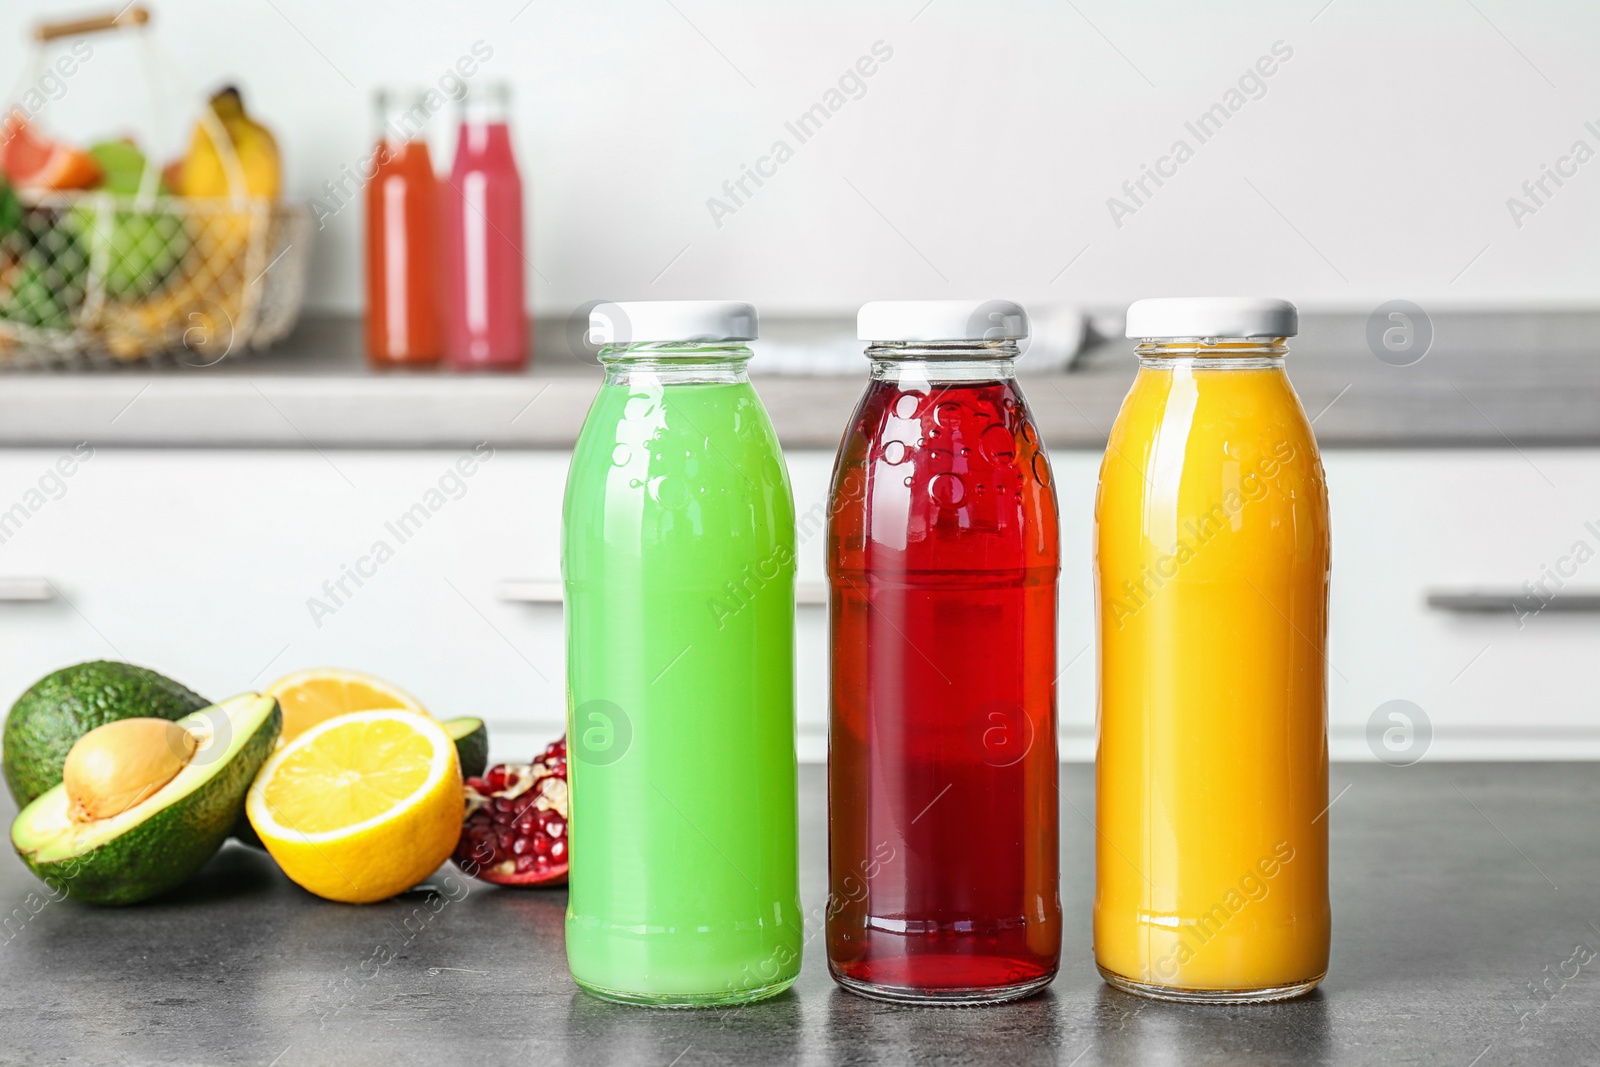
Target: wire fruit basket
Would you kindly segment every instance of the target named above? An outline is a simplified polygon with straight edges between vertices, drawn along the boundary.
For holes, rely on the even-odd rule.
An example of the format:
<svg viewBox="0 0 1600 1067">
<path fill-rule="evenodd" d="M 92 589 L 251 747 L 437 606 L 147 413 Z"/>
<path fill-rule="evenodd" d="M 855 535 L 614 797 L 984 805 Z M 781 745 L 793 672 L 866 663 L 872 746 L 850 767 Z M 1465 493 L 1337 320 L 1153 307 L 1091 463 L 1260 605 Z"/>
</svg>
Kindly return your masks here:
<svg viewBox="0 0 1600 1067">
<path fill-rule="evenodd" d="M 216 152 L 228 195 L 208 197 L 168 195 L 154 164 L 145 162 L 136 193 L 15 190 L 0 194 L 0 365 L 104 364 L 158 358 L 203 365 L 278 341 L 294 327 L 302 305 L 312 225 L 305 207 L 247 193 L 248 183 L 230 135 L 207 104 L 199 120 Z M 38 27 L 35 34 L 35 69 L 41 70 L 49 43 L 109 29 L 136 29 L 147 50 L 142 60 L 150 71 L 160 66 L 144 31 L 149 13 L 135 6 L 117 15 Z M 11 109 L 0 138 L 16 135 L 16 109 Z"/>
</svg>

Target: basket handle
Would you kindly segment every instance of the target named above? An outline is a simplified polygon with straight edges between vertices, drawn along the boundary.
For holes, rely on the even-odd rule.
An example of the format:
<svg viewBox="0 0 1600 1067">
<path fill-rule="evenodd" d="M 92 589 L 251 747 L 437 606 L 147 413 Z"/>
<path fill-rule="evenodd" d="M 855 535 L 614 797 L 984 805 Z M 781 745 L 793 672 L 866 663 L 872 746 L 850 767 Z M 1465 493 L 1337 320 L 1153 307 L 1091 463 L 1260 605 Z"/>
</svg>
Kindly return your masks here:
<svg viewBox="0 0 1600 1067">
<path fill-rule="evenodd" d="M 72 20 L 39 23 L 34 30 L 35 40 L 42 43 L 70 37 L 78 37 L 93 33 L 146 25 L 150 19 L 150 11 L 143 6 L 135 4 L 117 12 Z"/>
<path fill-rule="evenodd" d="M 149 9 L 138 3 L 130 3 L 121 10 L 78 19 L 38 23 L 33 34 L 40 56 L 45 45 L 57 40 L 122 29 L 140 29 L 149 24 L 151 17 Z M 217 149 L 230 191 L 230 198 L 236 206 L 247 200 L 247 183 L 242 166 L 229 136 L 207 101 L 203 101 L 199 121 Z M 159 171 L 153 161 L 147 158 L 138 196 L 147 201 L 155 189 Z M 146 55 L 147 66 L 154 61 Z"/>
</svg>

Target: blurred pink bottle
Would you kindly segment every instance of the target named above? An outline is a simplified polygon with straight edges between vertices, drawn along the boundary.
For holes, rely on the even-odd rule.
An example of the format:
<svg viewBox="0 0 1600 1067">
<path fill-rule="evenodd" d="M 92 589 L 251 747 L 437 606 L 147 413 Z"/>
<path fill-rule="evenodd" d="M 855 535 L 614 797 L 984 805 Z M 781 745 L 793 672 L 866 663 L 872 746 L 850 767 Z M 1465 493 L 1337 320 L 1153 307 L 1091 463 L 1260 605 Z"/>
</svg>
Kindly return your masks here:
<svg viewBox="0 0 1600 1067">
<path fill-rule="evenodd" d="M 470 90 L 463 103 L 453 167 L 443 189 L 446 287 L 445 338 L 447 356 L 456 369 L 515 369 L 526 365 L 528 350 L 524 274 L 522 185 L 512 149 L 509 127 L 509 90 L 503 83 Z"/>
</svg>

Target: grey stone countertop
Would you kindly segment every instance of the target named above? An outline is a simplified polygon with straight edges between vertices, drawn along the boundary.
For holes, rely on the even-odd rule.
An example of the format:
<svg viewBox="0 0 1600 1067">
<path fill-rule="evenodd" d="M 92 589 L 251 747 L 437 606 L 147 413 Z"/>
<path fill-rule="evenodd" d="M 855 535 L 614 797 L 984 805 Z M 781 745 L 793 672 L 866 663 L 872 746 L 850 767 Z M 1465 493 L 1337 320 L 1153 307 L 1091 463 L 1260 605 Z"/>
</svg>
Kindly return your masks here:
<svg viewBox="0 0 1600 1067">
<path fill-rule="evenodd" d="M 200 368 L 177 360 L 97 369 L 10 369 L 0 373 L 0 446 L 62 446 L 84 441 L 103 446 L 319 448 L 456 448 L 487 440 L 508 448 L 569 449 L 597 385 L 598 371 L 565 321 L 541 320 L 536 324 L 533 364 L 523 373 L 460 375 L 438 370 L 373 372 L 364 363 L 359 319 L 312 316 L 278 348 Z M 1369 347 L 1365 314 L 1306 314 L 1287 365 L 1324 448 L 1600 446 L 1600 312 L 1437 313 L 1431 321 L 1432 343 L 1424 358 L 1408 366 L 1380 362 Z M 866 367 L 838 357 L 843 348 L 859 349 L 848 321 L 768 319 L 752 371 L 785 447 L 834 450 L 864 383 L 864 373 L 786 374 L 763 372 L 762 345 L 787 345 L 791 355 L 826 349 L 840 368 Z M 1116 339 L 1094 344 L 1066 373 L 1021 370 L 1025 390 L 1047 443 L 1055 449 L 1101 449 L 1136 367 L 1127 341 Z"/>
<path fill-rule="evenodd" d="M 1600 769 L 1592 764 L 1422 764 L 1410 767 L 1334 764 L 1331 773 L 1331 868 L 1334 935 L 1330 976 L 1311 996 L 1278 1005 L 1216 1007 L 1163 1004 L 1112 991 L 1099 980 L 1091 956 L 1093 779 L 1089 765 L 1065 765 L 1062 780 L 1062 890 L 1065 938 L 1061 975 L 1045 992 L 1021 1003 L 982 1009 L 920 1008 L 870 1002 L 839 990 L 828 976 L 817 930 L 826 892 L 824 770 L 801 767 L 802 898 L 810 920 L 801 976 L 793 989 L 767 1002 L 730 1011 L 674 1012 L 611 1005 L 579 993 L 566 972 L 563 945 L 564 890 L 494 889 L 444 868 L 431 879 L 439 898 L 418 890 L 381 905 L 349 906 L 319 901 L 290 884 L 264 855 L 230 843 L 194 881 L 162 899 L 118 910 L 41 899 L 41 887 L 17 860 L 1 859 L 0 1064 L 227 1065 L 596 1064 L 1075 1064 L 1409 1064 L 1454 1067 L 1600 1062 L 1600 857 L 1591 832 L 1600 803 Z"/>
</svg>

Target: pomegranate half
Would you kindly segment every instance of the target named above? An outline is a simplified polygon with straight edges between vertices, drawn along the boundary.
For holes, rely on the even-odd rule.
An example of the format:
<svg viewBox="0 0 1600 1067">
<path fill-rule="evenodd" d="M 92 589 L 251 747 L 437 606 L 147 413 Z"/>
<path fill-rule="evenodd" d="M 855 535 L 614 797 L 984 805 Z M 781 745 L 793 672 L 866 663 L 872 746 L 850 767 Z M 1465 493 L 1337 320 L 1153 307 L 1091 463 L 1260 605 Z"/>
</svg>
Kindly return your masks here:
<svg viewBox="0 0 1600 1067">
<path fill-rule="evenodd" d="M 515 886 L 560 885 L 566 883 L 569 861 L 567 829 L 568 815 L 567 746 L 564 737 L 549 745 L 532 764 L 499 764 L 465 781 L 466 813 L 462 833 L 453 856 L 455 864 L 470 875 L 493 884 Z"/>
</svg>

